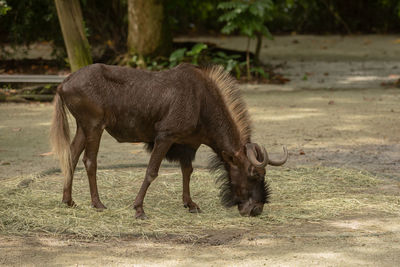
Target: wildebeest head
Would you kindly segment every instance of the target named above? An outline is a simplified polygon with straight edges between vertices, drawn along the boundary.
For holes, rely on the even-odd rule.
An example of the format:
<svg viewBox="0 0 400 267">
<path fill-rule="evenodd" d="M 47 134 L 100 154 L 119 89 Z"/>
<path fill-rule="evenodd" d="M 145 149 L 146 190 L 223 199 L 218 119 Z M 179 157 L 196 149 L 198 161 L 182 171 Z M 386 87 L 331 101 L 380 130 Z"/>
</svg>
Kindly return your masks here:
<svg viewBox="0 0 400 267">
<path fill-rule="evenodd" d="M 288 155 L 286 148 L 284 146 L 285 157 L 281 160 L 278 161 L 270 160 L 265 149 L 254 143 L 250 143 L 245 145 L 242 149 L 232 155 L 225 152 L 222 152 L 223 165 L 226 171 L 225 175 L 221 175 L 220 179 L 222 180 L 221 189 L 221 199 L 223 204 L 229 207 L 237 205 L 239 212 L 242 216 L 256 216 L 261 214 L 263 210 L 264 204 L 269 202 L 270 190 L 268 184 L 265 180 L 265 169 L 266 165 L 280 166 L 286 162 Z"/>
</svg>

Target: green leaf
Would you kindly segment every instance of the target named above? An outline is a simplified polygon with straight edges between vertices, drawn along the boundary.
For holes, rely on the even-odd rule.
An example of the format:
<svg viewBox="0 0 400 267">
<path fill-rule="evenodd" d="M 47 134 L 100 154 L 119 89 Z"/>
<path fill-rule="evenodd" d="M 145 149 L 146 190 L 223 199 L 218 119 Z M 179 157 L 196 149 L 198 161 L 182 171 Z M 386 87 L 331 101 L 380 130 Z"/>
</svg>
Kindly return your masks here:
<svg viewBox="0 0 400 267">
<path fill-rule="evenodd" d="M 229 59 L 226 64 L 226 68 L 225 69 L 229 72 L 231 72 L 238 64 L 239 63 L 235 60 L 231 59 Z"/>
<path fill-rule="evenodd" d="M 200 54 L 200 52 L 208 47 L 206 44 L 202 43 L 196 43 L 198 44 L 194 45 L 192 49 L 186 53 L 188 56 L 192 56 Z"/>
<path fill-rule="evenodd" d="M 218 18 L 218 21 L 230 21 L 234 19 L 238 16 L 238 13 L 234 12 L 230 11 L 232 12 L 228 12 L 222 15 Z"/>
<path fill-rule="evenodd" d="M 218 51 L 216 54 L 217 56 L 225 59 L 228 58 L 226 54 L 224 52 Z"/>
<path fill-rule="evenodd" d="M 271 33 L 267 27 L 265 26 L 263 26 L 262 30 L 261 28 L 261 33 L 265 36 L 270 40 L 273 40 L 274 39 Z"/>
<path fill-rule="evenodd" d="M 269 74 L 267 73 L 265 73 L 264 69 L 260 67 L 254 67 L 250 69 L 251 72 L 256 73 L 260 75 L 264 78 L 268 79 L 269 78 Z"/>
<path fill-rule="evenodd" d="M 238 26 L 230 22 L 228 22 L 221 30 L 221 32 L 225 34 L 229 34 L 231 33 L 238 28 Z"/>
<path fill-rule="evenodd" d="M 250 13 L 254 15 L 254 16 L 263 17 L 264 15 L 264 9 L 260 4 L 254 3 L 256 4 L 251 5 L 249 8 Z"/>
<path fill-rule="evenodd" d="M 188 50 L 185 48 L 180 48 L 171 53 L 170 57 L 169 58 L 170 63 L 170 67 L 174 67 L 175 66 L 184 59 L 185 53 Z"/>
</svg>

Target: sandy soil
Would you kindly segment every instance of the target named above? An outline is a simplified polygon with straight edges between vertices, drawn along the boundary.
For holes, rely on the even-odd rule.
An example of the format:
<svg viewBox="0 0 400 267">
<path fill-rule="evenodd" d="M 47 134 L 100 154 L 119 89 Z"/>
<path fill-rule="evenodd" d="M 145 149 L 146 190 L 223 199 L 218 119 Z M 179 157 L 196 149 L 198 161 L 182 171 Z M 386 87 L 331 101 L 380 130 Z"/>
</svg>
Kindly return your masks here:
<svg viewBox="0 0 400 267">
<path fill-rule="evenodd" d="M 0 264 L 10 265 L 71 266 L 93 265 L 100 266 L 128 265 L 143 266 L 263 266 L 268 265 L 283 266 L 394 266 L 400 262 L 399 250 L 400 226 L 398 218 L 385 218 L 375 219 L 367 218 L 350 218 L 327 222 L 312 222 L 302 225 L 277 227 L 262 235 L 256 235 L 249 233 L 230 240 L 220 241 L 216 243 L 190 244 L 180 243 L 163 240 L 113 240 L 106 242 L 84 242 L 39 236 L 33 237 L 0 237 L 1 251 Z"/>
<path fill-rule="evenodd" d="M 381 88 L 380 82 L 395 79 L 400 63 L 399 45 L 393 36 L 325 37 L 299 36 L 276 37 L 275 45 L 267 43 L 263 53 L 264 61 L 275 55 L 274 63 L 283 63 L 281 72 L 291 77 L 292 81 L 284 86 L 260 85 L 244 85 L 243 90 L 254 124 L 254 140 L 265 145 L 272 155 L 281 153 L 280 144 L 286 144 L 290 152 L 289 168 L 301 165 L 314 166 L 319 165 L 358 169 L 368 171 L 389 182 L 386 190 L 400 194 L 400 90 Z M 255 233 L 251 231 L 210 233 L 200 242 L 192 244 L 173 239 L 153 240 L 136 239 L 101 242 L 84 242 L 57 236 L 40 235 L 27 237 L 20 237 L 0 235 L 0 265 L 79 265 L 198 266 L 261 266 L 265 265 L 326 266 L 392 266 L 400 264 L 400 219 L 373 214 L 349 215 L 327 221 L 312 221 L 304 223 L 268 227 L 264 233 Z M 49 156 L 40 155 L 50 150 L 47 139 L 52 107 L 48 104 L 1 104 L 0 109 L 0 179 L 44 172 L 57 167 L 56 161 Z M 114 168 L 118 166 L 144 167 L 149 157 L 139 145 L 119 144 L 107 135 L 103 135 L 98 164 L 104 168 Z M 195 167 L 205 167 L 209 150 L 202 147 L 195 163 Z M 226 42 L 221 45 L 241 47 L 242 39 Z M 320 47 L 325 42 L 326 48 Z M 323 78 L 324 82 L 317 81 Z"/>
</svg>

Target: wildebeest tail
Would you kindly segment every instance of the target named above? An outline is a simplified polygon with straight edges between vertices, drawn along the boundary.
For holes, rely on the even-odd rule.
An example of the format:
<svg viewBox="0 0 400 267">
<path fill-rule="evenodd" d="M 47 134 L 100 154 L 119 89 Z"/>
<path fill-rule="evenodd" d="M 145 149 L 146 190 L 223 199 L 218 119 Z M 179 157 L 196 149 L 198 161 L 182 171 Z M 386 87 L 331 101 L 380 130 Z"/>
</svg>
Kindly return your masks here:
<svg viewBox="0 0 400 267">
<path fill-rule="evenodd" d="M 71 173 L 72 168 L 71 166 L 72 164 L 70 146 L 70 133 L 67 115 L 65 109 L 65 105 L 60 95 L 57 92 L 54 99 L 54 110 L 51 127 L 50 134 L 50 140 L 52 148 L 53 153 L 59 158 L 61 169 L 65 176 Z"/>
</svg>

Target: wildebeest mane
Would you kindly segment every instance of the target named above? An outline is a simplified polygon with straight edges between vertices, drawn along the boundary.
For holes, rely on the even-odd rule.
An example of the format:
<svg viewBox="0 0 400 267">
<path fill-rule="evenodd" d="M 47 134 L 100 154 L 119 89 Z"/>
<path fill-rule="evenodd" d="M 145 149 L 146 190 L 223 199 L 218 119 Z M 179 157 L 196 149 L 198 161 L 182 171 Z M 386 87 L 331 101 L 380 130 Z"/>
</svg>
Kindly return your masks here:
<svg viewBox="0 0 400 267">
<path fill-rule="evenodd" d="M 231 207 L 237 204 L 234 198 L 234 196 L 232 190 L 232 185 L 228 176 L 227 166 L 226 165 L 217 154 L 215 154 L 210 157 L 208 167 L 211 173 L 216 176 L 216 183 L 219 187 L 220 191 L 219 196 L 221 200 L 221 204 L 227 207 Z"/>
<path fill-rule="evenodd" d="M 246 105 L 241 96 L 241 94 L 236 81 L 222 66 L 216 65 L 205 69 L 205 72 L 210 79 L 212 80 L 218 89 L 221 96 L 238 130 L 242 144 L 250 143 L 251 129 L 251 124 Z"/>
</svg>

